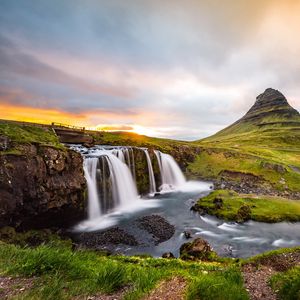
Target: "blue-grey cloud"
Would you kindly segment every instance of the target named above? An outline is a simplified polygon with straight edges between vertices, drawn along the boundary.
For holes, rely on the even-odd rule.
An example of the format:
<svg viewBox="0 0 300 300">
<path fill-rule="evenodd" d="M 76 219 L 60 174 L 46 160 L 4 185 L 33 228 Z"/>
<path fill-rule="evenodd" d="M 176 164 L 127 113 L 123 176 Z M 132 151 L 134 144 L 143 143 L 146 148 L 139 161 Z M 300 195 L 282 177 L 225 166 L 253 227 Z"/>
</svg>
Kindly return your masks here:
<svg viewBox="0 0 300 300">
<path fill-rule="evenodd" d="M 291 98 L 296 108 L 300 108 L 300 92 L 299 88 L 300 73 L 298 31 L 300 6 L 297 0 L 280 1 L 218 0 L 178 0 L 162 1 L 130 0 L 126 1 L 72 0 L 1 0 L 0 5 L 0 102 L 49 109 L 56 109 L 70 113 L 107 112 L 114 114 L 117 118 L 111 120 L 109 124 L 142 122 L 145 126 L 161 128 L 166 136 L 191 138 L 210 134 L 240 117 L 252 104 L 256 95 L 269 86 L 280 89 Z M 137 117 L 146 111 L 153 117 L 147 119 Z M 99 120 L 94 115 L 92 120 Z"/>
</svg>

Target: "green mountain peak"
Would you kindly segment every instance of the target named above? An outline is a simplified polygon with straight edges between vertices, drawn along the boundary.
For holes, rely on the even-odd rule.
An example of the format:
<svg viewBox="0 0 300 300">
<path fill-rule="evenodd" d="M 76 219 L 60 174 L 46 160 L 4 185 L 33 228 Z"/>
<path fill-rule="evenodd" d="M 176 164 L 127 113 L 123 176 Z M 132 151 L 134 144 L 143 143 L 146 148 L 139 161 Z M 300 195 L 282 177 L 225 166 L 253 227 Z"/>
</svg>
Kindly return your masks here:
<svg viewBox="0 0 300 300">
<path fill-rule="evenodd" d="M 288 129 L 296 129 L 300 130 L 300 113 L 290 105 L 284 95 L 279 91 L 272 88 L 268 88 L 261 94 L 257 96 L 254 104 L 245 115 L 234 123 L 207 139 L 213 139 L 230 135 L 240 134 L 244 134 L 248 132 L 256 132 L 275 131 L 283 128 Z"/>
</svg>

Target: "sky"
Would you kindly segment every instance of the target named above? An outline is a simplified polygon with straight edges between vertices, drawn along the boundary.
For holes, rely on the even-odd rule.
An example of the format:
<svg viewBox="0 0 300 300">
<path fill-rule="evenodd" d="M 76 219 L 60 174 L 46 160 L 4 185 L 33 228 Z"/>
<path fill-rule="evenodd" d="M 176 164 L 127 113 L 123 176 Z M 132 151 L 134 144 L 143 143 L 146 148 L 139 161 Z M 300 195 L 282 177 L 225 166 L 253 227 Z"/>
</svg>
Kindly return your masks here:
<svg viewBox="0 0 300 300">
<path fill-rule="evenodd" d="M 47 123 L 56 122 L 108 130 L 129 130 L 151 136 L 188 140 L 195 140 L 215 133 L 244 115 L 254 103 L 257 95 L 270 87 L 280 90 L 295 109 L 300 110 L 300 0 L 148 0 L 50 0 L 0 0 L 0 118 Z"/>
</svg>

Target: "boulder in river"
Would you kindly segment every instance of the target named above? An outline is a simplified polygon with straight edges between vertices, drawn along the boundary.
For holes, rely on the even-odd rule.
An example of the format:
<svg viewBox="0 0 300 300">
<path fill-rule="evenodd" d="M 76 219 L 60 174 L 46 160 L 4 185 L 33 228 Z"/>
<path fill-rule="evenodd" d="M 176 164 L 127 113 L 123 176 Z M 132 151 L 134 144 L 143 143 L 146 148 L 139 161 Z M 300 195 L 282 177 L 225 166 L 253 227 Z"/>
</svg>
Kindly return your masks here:
<svg viewBox="0 0 300 300">
<path fill-rule="evenodd" d="M 186 260 L 210 260 L 216 255 L 214 251 L 212 249 L 208 242 L 201 238 L 197 238 L 191 242 L 183 244 L 180 248 L 180 258 Z"/>
<path fill-rule="evenodd" d="M 175 231 L 175 227 L 162 217 L 158 215 L 151 215 L 149 216 L 145 216 L 137 220 L 139 227 L 145 230 L 149 233 L 152 234 L 156 241 L 155 243 L 156 245 L 160 243 L 168 240 L 174 235 Z"/>
</svg>

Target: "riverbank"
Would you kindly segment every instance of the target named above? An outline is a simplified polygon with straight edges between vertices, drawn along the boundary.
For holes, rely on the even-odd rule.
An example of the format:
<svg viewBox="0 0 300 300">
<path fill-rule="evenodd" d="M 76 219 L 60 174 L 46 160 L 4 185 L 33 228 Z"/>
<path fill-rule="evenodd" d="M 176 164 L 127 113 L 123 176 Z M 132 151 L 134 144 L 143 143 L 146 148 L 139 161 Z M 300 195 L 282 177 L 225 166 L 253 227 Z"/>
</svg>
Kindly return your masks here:
<svg viewBox="0 0 300 300">
<path fill-rule="evenodd" d="M 287 199 L 287 198 L 271 196 L 251 194 L 239 194 L 233 191 L 223 190 L 216 190 L 207 196 L 199 199 L 196 204 L 192 208 L 192 210 L 198 212 L 203 215 L 207 214 L 212 215 L 225 220 L 238 222 L 241 223 L 250 220 L 262 222 L 273 223 L 286 221 L 291 222 L 300 222 L 300 201 Z"/>
</svg>

